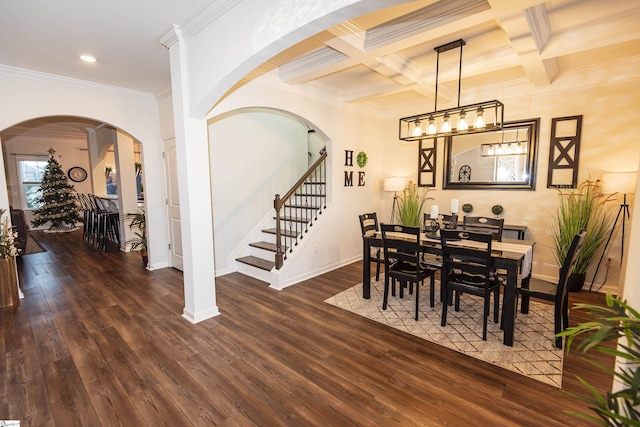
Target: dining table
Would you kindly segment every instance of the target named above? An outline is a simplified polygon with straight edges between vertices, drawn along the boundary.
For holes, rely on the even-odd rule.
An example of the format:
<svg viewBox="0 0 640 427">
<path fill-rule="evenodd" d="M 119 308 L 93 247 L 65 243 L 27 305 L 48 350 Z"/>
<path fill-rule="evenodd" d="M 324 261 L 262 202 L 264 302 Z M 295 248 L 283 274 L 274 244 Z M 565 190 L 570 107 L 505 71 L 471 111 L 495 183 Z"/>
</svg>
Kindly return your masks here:
<svg viewBox="0 0 640 427">
<path fill-rule="evenodd" d="M 522 280 L 529 280 L 531 273 L 533 249 L 535 242 L 524 240 L 509 239 L 503 238 L 502 241 L 492 241 L 492 267 L 506 271 L 506 281 L 504 289 L 501 327 L 504 333 L 503 343 L 508 346 L 513 346 L 514 341 L 517 298 L 517 292 L 519 284 Z M 371 298 L 371 248 L 383 248 L 383 243 L 380 231 L 363 236 L 363 298 L 367 299 Z M 441 255 L 442 251 L 439 237 L 435 235 L 428 235 L 423 233 L 420 240 L 421 249 L 425 253 Z"/>
</svg>

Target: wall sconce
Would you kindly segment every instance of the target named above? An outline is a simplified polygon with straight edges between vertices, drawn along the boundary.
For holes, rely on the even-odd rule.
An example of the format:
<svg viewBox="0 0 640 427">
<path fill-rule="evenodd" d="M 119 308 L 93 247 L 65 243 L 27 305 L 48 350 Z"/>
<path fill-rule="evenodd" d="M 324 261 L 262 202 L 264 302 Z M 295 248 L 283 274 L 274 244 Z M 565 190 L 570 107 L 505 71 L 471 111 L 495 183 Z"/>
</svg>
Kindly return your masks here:
<svg viewBox="0 0 640 427">
<path fill-rule="evenodd" d="M 504 106 L 498 99 L 464 106 L 460 107 L 460 94 L 462 59 L 462 47 L 467 43 L 461 39 L 435 48 L 437 54 L 435 99 L 434 112 L 421 114 L 399 119 L 399 139 L 406 141 L 416 141 L 425 138 L 499 130 L 503 128 L 504 116 Z M 437 101 L 439 70 L 439 59 L 440 53 L 456 48 L 460 49 L 458 84 L 458 107 L 442 110 L 437 110 Z"/>
</svg>

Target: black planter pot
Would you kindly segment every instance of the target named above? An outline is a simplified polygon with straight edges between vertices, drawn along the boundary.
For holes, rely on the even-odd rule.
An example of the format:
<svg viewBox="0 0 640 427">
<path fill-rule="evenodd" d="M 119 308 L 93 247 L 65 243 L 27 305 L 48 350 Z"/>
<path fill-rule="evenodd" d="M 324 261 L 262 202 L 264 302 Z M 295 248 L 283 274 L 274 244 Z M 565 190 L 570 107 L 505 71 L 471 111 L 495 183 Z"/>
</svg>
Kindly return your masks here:
<svg viewBox="0 0 640 427">
<path fill-rule="evenodd" d="M 569 277 L 567 283 L 568 290 L 571 292 L 580 292 L 584 285 L 586 277 L 586 273 L 572 273 Z"/>
</svg>

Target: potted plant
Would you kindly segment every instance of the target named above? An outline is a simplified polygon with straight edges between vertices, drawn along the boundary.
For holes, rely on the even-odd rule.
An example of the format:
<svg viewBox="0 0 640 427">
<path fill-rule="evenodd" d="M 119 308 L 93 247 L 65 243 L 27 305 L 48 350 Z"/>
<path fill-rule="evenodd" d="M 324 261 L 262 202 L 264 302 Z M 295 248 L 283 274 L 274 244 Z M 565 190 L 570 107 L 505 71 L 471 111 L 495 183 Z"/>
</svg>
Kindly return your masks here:
<svg viewBox="0 0 640 427">
<path fill-rule="evenodd" d="M 603 426 L 640 426 L 640 369 L 640 313 L 621 300 L 608 293 L 606 297 L 606 307 L 588 304 L 575 304 L 574 309 L 586 310 L 594 319 L 563 331 L 557 336 L 567 336 L 567 353 L 573 341 L 578 336 L 584 337 L 577 347 L 585 352 L 591 349 L 616 357 L 619 368 L 613 369 L 594 362 L 590 363 L 612 375 L 616 381 L 616 391 L 607 391 L 604 397 L 578 376 L 579 381 L 589 390 L 592 396 L 584 396 L 572 393 L 572 395 L 586 402 L 597 417 L 577 411 L 566 411 L 569 413 L 586 419 Z M 615 346 L 603 344 L 622 338 Z"/>
<path fill-rule="evenodd" d="M 140 208 L 137 212 L 131 213 L 127 213 L 125 217 L 126 221 L 129 221 L 129 228 L 134 231 L 135 237 L 125 242 L 126 245 L 129 245 L 129 251 L 140 251 L 142 259 L 143 265 L 146 269 L 148 262 L 147 244 L 146 223 L 146 217 L 144 209 Z"/>
<path fill-rule="evenodd" d="M 397 216 L 402 225 L 413 226 L 422 226 L 423 218 L 423 209 L 425 201 L 432 199 L 427 197 L 429 189 L 425 187 L 419 187 L 410 180 L 402 193 L 398 195 Z"/>
<path fill-rule="evenodd" d="M 3 218 L 0 224 L 0 307 L 7 307 L 15 305 L 19 301 L 18 284 L 17 280 L 15 258 L 18 254 L 18 249 L 16 246 L 16 241 L 18 234 L 8 223 L 8 217 L 3 217 L 6 209 L 0 209 L 0 218 Z"/>
<path fill-rule="evenodd" d="M 493 206 L 492 205 L 491 211 L 492 209 L 492 213 L 496 215 L 496 217 L 498 217 L 503 213 L 504 209 L 502 205 L 497 204 Z"/>
<path fill-rule="evenodd" d="M 560 266 L 563 263 L 574 236 L 584 228 L 587 233 L 572 274 L 569 279 L 568 287 L 570 291 L 576 292 L 581 290 L 585 280 L 587 270 L 595 259 L 597 254 L 603 247 L 610 232 L 613 222 L 613 213 L 605 203 L 612 199 L 603 194 L 600 181 L 585 180 L 576 188 L 571 189 L 563 188 L 558 188 L 559 196 L 559 202 L 556 211 L 556 221 L 550 226 L 555 250 L 556 259 Z"/>
</svg>

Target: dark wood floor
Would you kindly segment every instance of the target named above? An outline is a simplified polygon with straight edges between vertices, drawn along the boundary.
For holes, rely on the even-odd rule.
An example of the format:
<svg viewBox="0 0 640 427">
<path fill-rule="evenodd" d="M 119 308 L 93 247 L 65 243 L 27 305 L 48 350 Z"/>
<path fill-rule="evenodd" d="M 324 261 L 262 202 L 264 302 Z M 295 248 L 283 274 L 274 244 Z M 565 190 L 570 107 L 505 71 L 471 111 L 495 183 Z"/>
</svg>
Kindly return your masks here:
<svg viewBox="0 0 640 427">
<path fill-rule="evenodd" d="M 0 346 L 6 357 L 0 357 L 0 419 L 21 419 L 23 426 L 176 426 L 199 425 L 247 426 L 309 425 L 318 426 L 466 426 L 557 426 L 580 425 L 583 421 L 562 412 L 567 409 L 585 409 L 580 401 L 555 388 L 443 348 L 328 305 L 323 300 L 361 281 L 361 263 L 356 263 L 278 292 L 257 281 L 237 273 L 217 278 L 217 300 L 221 315 L 193 326 L 182 317 L 183 295 L 181 272 L 169 268 L 151 272 L 142 269 L 139 255 L 117 252 L 102 253 L 85 245 L 79 232 L 64 234 L 33 233 L 48 252 L 24 256 L 18 265 L 25 295 L 18 308 L 1 310 Z M 574 377 L 579 375 L 601 388 L 610 388 L 611 379 L 597 373 L 576 351 L 565 357 L 564 390 L 575 392 L 584 391 Z M 571 298 L 592 301 L 598 297 L 583 292 Z M 571 322 L 585 320 L 576 314 Z"/>
</svg>

